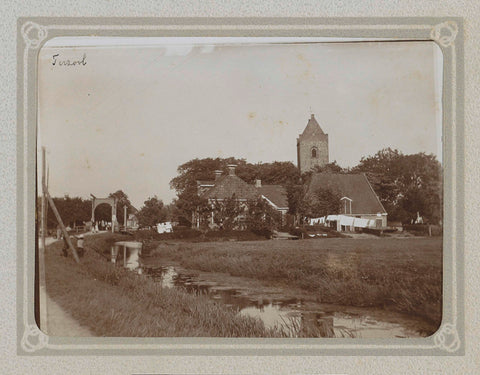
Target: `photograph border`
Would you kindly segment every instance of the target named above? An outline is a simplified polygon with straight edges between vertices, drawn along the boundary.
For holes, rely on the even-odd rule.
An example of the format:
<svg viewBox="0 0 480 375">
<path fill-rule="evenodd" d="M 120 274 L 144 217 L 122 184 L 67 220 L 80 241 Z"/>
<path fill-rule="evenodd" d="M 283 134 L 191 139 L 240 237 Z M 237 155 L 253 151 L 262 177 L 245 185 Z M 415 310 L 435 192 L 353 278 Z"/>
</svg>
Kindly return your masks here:
<svg viewBox="0 0 480 375">
<path fill-rule="evenodd" d="M 17 353 L 24 355 L 108 355 L 119 354 L 140 355 L 388 355 L 463 355 L 465 351 L 464 309 L 464 82 L 463 19 L 458 17 L 352 18 L 90 18 L 27 17 L 18 19 L 17 26 Z M 38 52 L 47 40 L 60 36 L 171 37 L 309 37 L 354 38 L 414 41 L 434 41 L 441 49 L 443 56 L 443 83 L 442 104 L 443 122 L 444 220 L 443 247 L 443 309 L 442 324 L 434 335 L 424 338 L 366 339 L 317 338 L 297 339 L 210 338 L 56 337 L 45 335 L 36 324 L 34 307 L 35 293 L 35 243 L 37 136 L 37 90 Z"/>
</svg>

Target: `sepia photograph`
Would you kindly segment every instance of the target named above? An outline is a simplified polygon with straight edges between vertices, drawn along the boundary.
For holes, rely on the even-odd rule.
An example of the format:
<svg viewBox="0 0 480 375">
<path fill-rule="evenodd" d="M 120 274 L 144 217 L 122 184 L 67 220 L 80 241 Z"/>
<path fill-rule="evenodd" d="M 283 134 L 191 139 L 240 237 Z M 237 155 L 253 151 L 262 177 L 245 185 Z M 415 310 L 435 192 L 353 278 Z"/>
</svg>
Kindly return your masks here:
<svg viewBox="0 0 480 375">
<path fill-rule="evenodd" d="M 441 50 L 434 41 L 274 37 L 52 37 L 38 52 L 37 172 L 36 211 L 37 259 L 35 299 L 35 316 L 41 330 L 50 337 L 204 337 L 390 339 L 422 338 L 433 335 L 442 323 L 444 197 L 442 80 L 444 63 Z"/>
</svg>

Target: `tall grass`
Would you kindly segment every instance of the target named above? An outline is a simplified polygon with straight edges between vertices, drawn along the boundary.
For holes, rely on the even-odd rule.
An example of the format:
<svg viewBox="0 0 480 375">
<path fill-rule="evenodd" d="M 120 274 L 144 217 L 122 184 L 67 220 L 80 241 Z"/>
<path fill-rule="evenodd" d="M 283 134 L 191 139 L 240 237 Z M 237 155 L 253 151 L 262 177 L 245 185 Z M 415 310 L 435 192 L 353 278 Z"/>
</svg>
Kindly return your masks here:
<svg viewBox="0 0 480 375">
<path fill-rule="evenodd" d="M 160 259 L 167 259 L 179 262 L 183 267 L 210 272 L 224 272 L 234 276 L 242 276 L 261 280 L 269 284 L 300 288 L 314 296 L 318 302 L 331 303 L 353 306 L 368 306 L 389 309 L 422 317 L 436 327 L 441 323 L 442 293 L 442 238 L 422 238 L 400 239 L 382 238 L 373 240 L 369 239 L 333 239 L 286 241 L 262 241 L 238 243 L 202 243 L 192 244 L 180 243 L 175 246 L 170 246 L 160 243 L 152 254 Z"/>
<path fill-rule="evenodd" d="M 62 244 L 57 242 L 48 247 L 45 256 L 46 282 L 47 293 L 81 324 L 87 327 L 97 336 L 170 337 L 176 336 L 231 337 L 286 337 L 288 332 L 281 329 L 267 329 L 261 321 L 253 318 L 239 316 L 235 310 L 216 303 L 205 296 L 195 296 L 179 290 L 162 288 L 159 284 L 145 276 L 135 274 L 106 262 L 105 258 L 89 247 L 87 240 L 85 246 L 87 251 L 80 265 L 76 264 L 73 259 L 60 256 Z"/>
</svg>

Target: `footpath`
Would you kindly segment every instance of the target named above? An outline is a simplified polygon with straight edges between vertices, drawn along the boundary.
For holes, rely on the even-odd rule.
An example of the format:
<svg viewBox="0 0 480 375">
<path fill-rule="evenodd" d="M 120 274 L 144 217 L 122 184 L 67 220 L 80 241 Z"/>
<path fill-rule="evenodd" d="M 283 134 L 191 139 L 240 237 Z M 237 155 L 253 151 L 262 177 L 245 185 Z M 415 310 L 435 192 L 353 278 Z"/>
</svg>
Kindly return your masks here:
<svg viewBox="0 0 480 375">
<path fill-rule="evenodd" d="M 59 305 L 50 297 L 46 291 L 44 283 L 41 281 L 39 289 L 40 291 L 40 329 L 46 334 L 50 336 L 76 337 L 95 336 L 90 330 L 82 326 L 74 319 Z M 50 237 L 46 239 L 46 246 L 56 241 L 56 239 Z"/>
</svg>

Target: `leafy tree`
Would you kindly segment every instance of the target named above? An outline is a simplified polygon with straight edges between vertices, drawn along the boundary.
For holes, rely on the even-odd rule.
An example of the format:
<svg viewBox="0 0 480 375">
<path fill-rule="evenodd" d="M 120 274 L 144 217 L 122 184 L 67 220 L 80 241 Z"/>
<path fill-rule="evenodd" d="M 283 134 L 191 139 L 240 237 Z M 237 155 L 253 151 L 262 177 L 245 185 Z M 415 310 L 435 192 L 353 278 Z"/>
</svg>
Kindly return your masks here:
<svg viewBox="0 0 480 375">
<path fill-rule="evenodd" d="M 303 217 L 319 217 L 326 216 L 330 214 L 336 214 L 340 212 L 341 200 L 340 202 L 341 197 L 339 193 L 329 188 L 318 188 L 315 192 L 308 194 L 307 193 L 306 185 L 291 185 L 287 187 L 287 197 L 289 204 L 289 213 L 296 216 L 296 222 L 301 223 Z"/>
<path fill-rule="evenodd" d="M 137 214 L 138 219 L 141 226 L 154 226 L 159 223 L 165 221 L 167 214 L 166 210 L 162 201 L 157 198 L 157 195 L 148 199 L 144 203 L 144 205 Z"/>
<path fill-rule="evenodd" d="M 336 161 L 331 162 L 333 163 L 329 163 L 324 166 L 320 166 L 318 165 L 314 167 L 310 170 L 306 172 L 304 172 L 301 176 L 301 180 L 304 185 L 308 185 L 310 181 L 313 174 L 318 173 L 349 173 L 351 169 L 347 168 L 344 168 L 338 165 Z"/>
<path fill-rule="evenodd" d="M 417 217 L 417 212 L 428 221 L 436 223 L 441 220 L 442 202 L 441 165 L 432 154 L 419 153 L 410 155 L 405 155 L 398 151 L 388 148 L 379 151 L 375 155 L 362 158 L 359 164 L 352 171 L 365 173 L 389 215 L 389 219 L 407 222 Z"/>
<path fill-rule="evenodd" d="M 208 208 L 207 200 L 202 198 L 198 196 L 196 186 L 194 187 L 187 187 L 184 191 L 180 193 L 175 201 L 177 217 L 179 222 L 188 223 L 191 225 L 195 225 L 195 217 L 199 215 L 202 222 L 206 213 L 205 212 Z"/>
<path fill-rule="evenodd" d="M 67 195 L 63 197 L 54 197 L 52 198 L 57 209 L 65 225 L 72 227 L 75 225 L 82 225 L 84 221 L 89 221 L 91 214 L 91 203 L 89 200 L 85 200 L 79 197 L 71 197 Z M 50 204 L 48 204 L 47 221 L 47 228 L 52 229 L 56 227 L 58 223 Z M 37 200 L 38 220 L 40 220 L 41 214 L 41 196 Z"/>
<path fill-rule="evenodd" d="M 324 166 L 315 166 L 313 169 L 314 172 L 318 172 L 337 173 L 348 173 L 349 170 L 338 165 L 336 161 L 332 161 L 334 162 L 329 163 Z"/>
<path fill-rule="evenodd" d="M 105 221 L 110 222 L 112 217 L 112 208 L 110 205 L 106 203 L 102 203 L 95 208 L 95 213 L 94 218 L 95 216 L 95 221 L 100 221 L 104 220 Z M 117 219 L 118 221 L 118 216 Z"/>
<path fill-rule="evenodd" d="M 165 220 L 167 221 L 174 222 L 178 222 L 179 220 L 179 213 L 175 200 L 169 204 L 164 206 L 164 211 L 165 209 L 166 216 Z"/>
<path fill-rule="evenodd" d="M 314 191 L 312 195 L 305 196 L 301 203 L 300 211 L 302 212 L 303 216 L 312 217 L 321 217 L 326 216 L 330 214 L 337 214 L 340 212 L 341 200 L 340 202 L 341 197 L 339 193 L 329 188 L 319 188 Z"/>
<path fill-rule="evenodd" d="M 221 228 L 228 230 L 234 229 L 239 225 L 240 221 L 240 215 L 244 215 L 247 210 L 247 206 L 239 202 L 234 193 L 232 197 L 221 200 L 212 199 L 212 209 L 214 216 L 214 222 Z"/>
<path fill-rule="evenodd" d="M 295 224 L 300 224 L 302 215 L 302 202 L 304 197 L 305 191 L 305 185 L 295 184 L 288 184 L 286 188 L 287 194 L 288 208 L 288 213 L 295 216 Z"/>
<path fill-rule="evenodd" d="M 109 197 L 115 197 L 117 200 L 116 213 L 117 221 L 121 226 L 124 222 L 124 206 L 127 206 L 127 218 L 129 213 L 133 213 L 135 210 L 130 201 L 127 195 L 121 190 L 117 190 L 116 192 L 109 194 Z M 111 212 L 108 219 L 109 221 L 111 218 Z"/>
<path fill-rule="evenodd" d="M 262 198 L 259 198 L 256 200 L 248 202 L 248 209 L 246 215 L 247 228 L 254 232 L 259 233 L 263 233 L 266 231 L 270 232 L 282 225 L 282 220 L 281 213 L 272 207 Z"/>
<path fill-rule="evenodd" d="M 299 183 L 300 179 L 300 173 L 297 167 L 292 162 L 280 162 L 276 161 L 271 163 L 247 164 L 247 167 L 251 169 L 253 177 L 250 178 L 242 177 L 247 183 L 254 183 L 256 179 L 261 179 L 263 184 L 276 185 L 285 185 Z"/>
<path fill-rule="evenodd" d="M 232 157 L 227 159 L 217 158 L 193 159 L 181 165 L 177 168 L 178 176 L 172 179 L 170 183 L 171 188 L 175 189 L 178 195 L 186 192 L 186 190 L 196 186 L 196 180 L 212 180 L 214 177 L 214 170 L 220 170 L 225 171 L 228 164 L 237 164 L 237 173 L 241 170 L 241 166 L 245 165 L 246 163 L 244 159 L 236 159 Z"/>
</svg>

